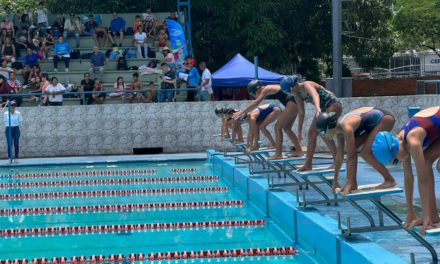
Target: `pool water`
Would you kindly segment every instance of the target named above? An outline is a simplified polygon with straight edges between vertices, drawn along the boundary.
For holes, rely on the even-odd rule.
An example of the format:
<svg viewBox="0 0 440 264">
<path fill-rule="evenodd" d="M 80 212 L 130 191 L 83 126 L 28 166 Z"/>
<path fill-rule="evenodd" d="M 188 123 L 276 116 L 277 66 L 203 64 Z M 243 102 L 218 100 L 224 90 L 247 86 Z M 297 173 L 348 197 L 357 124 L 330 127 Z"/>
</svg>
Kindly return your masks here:
<svg viewBox="0 0 440 264">
<path fill-rule="evenodd" d="M 237 193 L 222 179 L 210 177 L 194 178 L 200 176 L 216 176 L 209 165 L 202 161 L 186 162 L 173 162 L 167 163 L 155 163 L 140 164 L 133 163 L 117 164 L 19 167 L 12 170 L 4 168 L 0 169 L 0 197 L 0 208 L 5 210 L 0 216 L 0 234 L 10 229 L 23 232 L 0 237 L 0 260 L 46 258 L 50 260 L 54 257 L 65 257 L 70 260 L 74 256 L 89 256 L 120 254 L 127 256 L 132 253 L 147 255 L 152 252 L 198 252 L 202 250 L 214 252 L 218 250 L 294 247 L 299 250 L 299 255 L 254 256 L 227 258 L 216 258 L 211 261 L 250 263 L 317 263 L 309 255 L 287 238 L 278 227 L 247 203 L 242 195 Z M 84 233 L 72 233 L 60 234 L 55 231 L 72 227 L 90 229 Z M 133 231 L 133 226 L 157 224 L 153 227 Z M 207 226 L 183 226 L 183 223 L 200 223 L 205 222 Z M 120 208 L 120 206 L 144 205 L 143 208 L 134 209 Z M 104 230 L 104 226 L 110 227 L 113 225 L 122 225 L 122 229 Z M 148 169 L 155 170 L 156 174 L 150 173 L 143 174 L 135 171 Z M 62 175 L 70 172 L 90 172 L 86 175 Z M 73 192 L 78 193 L 76 197 L 61 197 L 60 193 L 68 194 Z M 89 206 L 84 212 L 78 209 L 67 212 L 73 207 Z M 44 214 L 44 210 L 32 212 L 34 208 L 53 208 Z M 136 179 L 136 183 L 110 180 Z M 14 195 L 30 194 L 29 199 L 23 199 Z M 44 173 L 59 173 L 57 177 L 44 176 Z M 187 203 L 200 202 L 189 206 L 182 206 L 177 203 Z M 191 263 L 202 263 L 208 260 L 196 259 Z M 235 222 L 245 221 L 246 225 L 236 226 Z M 190 260 L 173 260 L 173 263 L 183 263 Z M 163 224 L 174 224 L 174 228 L 163 227 Z M 120 174 L 102 173 L 91 173 L 116 171 Z M 202 202 L 208 202 L 217 206 L 205 206 Z M 52 193 L 49 197 L 39 196 L 43 193 Z M 134 173 L 124 175 L 121 171 L 130 171 Z M 126 191 L 115 195 L 110 191 Z M 143 190 L 155 190 L 147 193 L 138 193 Z M 214 221 L 218 221 L 223 226 L 215 226 Z M 176 193 L 175 188 L 186 190 Z M 161 181 L 144 180 L 161 178 Z M 19 174 L 30 177 L 14 177 Z M 64 208 L 57 213 L 56 207 Z M 167 204 L 163 209 L 159 204 Z M 177 224 L 182 224 L 180 228 L 175 228 Z M 97 194 L 96 191 L 108 191 Z M 34 235 L 29 234 L 33 228 Z M 256 221 L 260 224 L 250 224 Z"/>
</svg>

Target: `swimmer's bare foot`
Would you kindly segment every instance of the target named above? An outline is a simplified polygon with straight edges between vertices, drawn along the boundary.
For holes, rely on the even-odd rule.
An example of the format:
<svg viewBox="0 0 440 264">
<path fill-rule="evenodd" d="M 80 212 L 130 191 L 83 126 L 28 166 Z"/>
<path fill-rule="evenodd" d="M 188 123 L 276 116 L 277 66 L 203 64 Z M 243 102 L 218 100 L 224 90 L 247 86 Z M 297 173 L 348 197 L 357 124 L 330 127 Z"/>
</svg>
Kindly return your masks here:
<svg viewBox="0 0 440 264">
<path fill-rule="evenodd" d="M 352 193 L 350 192 L 358 189 L 358 186 L 356 185 L 348 184 L 343 188 L 342 193 L 345 197 L 346 195 Z"/>
<path fill-rule="evenodd" d="M 233 144 L 244 144 L 244 141 L 237 141 Z"/>
<path fill-rule="evenodd" d="M 275 154 L 275 155 L 269 157 L 268 160 L 279 160 L 284 158 L 282 157 L 284 156 L 280 155 Z"/>
<path fill-rule="evenodd" d="M 429 217 L 425 219 L 424 218 L 422 226 L 419 228 L 419 232 L 423 237 L 426 233 L 426 230 L 432 229 L 437 227 L 437 225 L 433 224 L 430 218 Z"/>
<path fill-rule="evenodd" d="M 396 186 L 396 182 L 394 181 L 385 181 L 385 182 L 375 187 L 375 189 L 384 189 L 391 188 L 395 186 Z"/>
<path fill-rule="evenodd" d="M 423 219 L 418 217 L 418 216 L 414 214 L 415 215 L 407 215 L 405 220 L 404 223 L 405 228 L 409 229 L 413 229 L 416 226 L 422 225 L 423 221 Z"/>
<path fill-rule="evenodd" d="M 341 189 L 339 184 L 338 179 L 335 179 L 333 180 L 332 189 L 335 193 L 338 188 L 340 190 Z"/>
<path fill-rule="evenodd" d="M 329 170 L 333 170 L 335 167 L 335 165 L 334 164 L 330 165 L 327 169 Z"/>
<path fill-rule="evenodd" d="M 304 154 L 302 151 L 301 153 L 297 152 L 296 153 L 288 155 L 287 157 L 292 158 L 303 157 L 304 155 Z"/>
<path fill-rule="evenodd" d="M 303 171 L 307 171 L 312 170 L 312 166 L 307 164 L 304 165 L 296 171 L 300 172 Z"/>
</svg>

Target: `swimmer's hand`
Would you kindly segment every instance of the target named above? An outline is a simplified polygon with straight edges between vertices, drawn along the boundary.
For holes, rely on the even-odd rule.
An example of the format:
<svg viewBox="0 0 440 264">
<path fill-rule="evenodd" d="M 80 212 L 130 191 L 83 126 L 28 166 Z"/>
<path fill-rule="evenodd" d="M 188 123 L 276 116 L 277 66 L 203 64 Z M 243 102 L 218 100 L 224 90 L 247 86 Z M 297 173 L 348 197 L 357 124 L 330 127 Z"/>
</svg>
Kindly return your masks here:
<svg viewBox="0 0 440 264">
<path fill-rule="evenodd" d="M 320 108 L 316 108 L 315 113 L 315 117 L 318 117 L 321 113 L 321 109 Z"/>
<path fill-rule="evenodd" d="M 233 117 L 234 120 L 238 120 L 239 119 L 243 116 L 244 116 L 244 112 L 243 111 L 239 111 L 239 112 L 234 113 L 232 117 Z"/>
</svg>

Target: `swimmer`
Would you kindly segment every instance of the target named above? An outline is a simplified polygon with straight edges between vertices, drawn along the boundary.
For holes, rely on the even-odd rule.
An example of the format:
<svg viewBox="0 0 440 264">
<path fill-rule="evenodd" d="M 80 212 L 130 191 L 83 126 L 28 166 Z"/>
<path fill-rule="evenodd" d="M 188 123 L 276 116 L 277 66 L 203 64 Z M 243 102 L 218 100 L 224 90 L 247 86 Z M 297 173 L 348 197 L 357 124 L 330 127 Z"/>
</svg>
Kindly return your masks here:
<svg viewBox="0 0 440 264">
<path fill-rule="evenodd" d="M 354 110 L 346 114 L 338 122 L 338 116 L 334 113 L 321 113 L 316 120 L 316 127 L 322 137 L 329 139 L 336 138 L 337 144 L 337 151 L 335 161 L 335 173 L 332 187 L 334 191 L 341 192 L 345 195 L 358 188 L 357 181 L 357 167 L 358 155 L 357 151 L 361 146 L 360 156 L 383 176 L 384 182 L 375 188 L 381 189 L 393 187 L 397 184 L 394 179 L 385 167 L 385 166 L 376 160 L 372 152 L 372 144 L 378 132 L 383 131 L 391 131 L 395 123 L 395 117 L 388 111 L 373 107 L 363 107 Z M 343 162 L 345 149 L 347 150 L 347 179 L 345 187 L 341 190 L 339 184 L 339 176 L 341 167 Z"/>
<path fill-rule="evenodd" d="M 242 127 L 238 123 L 237 121 L 232 118 L 232 115 L 237 112 L 238 112 L 238 110 L 230 108 L 216 108 L 215 110 L 215 114 L 222 119 L 221 138 L 222 140 L 231 138 L 231 142 L 234 144 L 239 144 L 244 143 Z M 232 134 L 232 139 L 229 131 L 231 130 Z"/>
<path fill-rule="evenodd" d="M 271 134 L 266 127 L 277 119 L 281 112 L 280 108 L 273 104 L 265 104 L 259 106 L 251 112 L 247 114 L 246 119 L 249 124 L 248 139 L 246 151 L 249 152 L 254 151 L 259 149 L 259 133 L 261 129 L 261 133 L 262 132 L 269 142 L 268 148 L 274 148 L 275 142 Z"/>
<path fill-rule="evenodd" d="M 275 123 L 276 147 L 276 154 L 271 159 L 279 159 L 282 155 L 282 146 L 283 138 L 282 131 L 284 131 L 287 135 L 294 146 L 296 151 L 295 156 L 299 157 L 304 155 L 298 138 L 292 129 L 294 123 L 298 112 L 297 106 L 294 98 L 286 93 L 280 85 L 271 85 L 263 86 L 261 82 L 257 80 L 253 80 L 247 85 L 248 93 L 257 98 L 244 109 L 234 114 L 233 118 L 237 120 L 244 117 L 246 114 L 254 109 L 265 99 L 272 99 L 277 100 L 285 107 L 280 115 L 276 124 Z M 287 84 L 284 87 L 290 88 Z"/>
<path fill-rule="evenodd" d="M 315 113 L 312 122 L 308 131 L 308 138 L 306 158 L 305 163 L 298 171 L 304 171 L 311 170 L 314 152 L 316 147 L 316 141 L 319 134 L 316 125 L 317 117 L 323 112 L 329 113 L 331 112 L 335 113 L 337 118 L 342 114 L 342 105 L 334 94 L 319 84 L 311 81 L 306 81 L 301 83 L 297 83 L 292 89 L 292 93 L 298 106 L 298 123 L 299 129 L 298 134 L 301 135 L 304 121 L 305 111 L 305 102 L 313 104 L 315 108 Z M 332 156 L 335 160 L 336 154 L 336 146 L 333 139 L 323 138 L 324 141 L 329 149 Z"/>
<path fill-rule="evenodd" d="M 437 210 L 434 185 L 434 179 L 433 164 L 440 156 L 440 106 L 425 109 L 419 112 L 410 119 L 402 128 L 398 135 L 394 136 L 389 132 L 379 132 L 373 143 L 372 150 L 376 159 L 383 164 L 396 164 L 400 161 L 403 161 L 404 173 L 404 185 L 407 204 L 407 215 L 404 223 L 405 227 L 410 228 L 421 225 L 420 232 L 423 235 L 426 229 L 434 227 L 440 220 Z M 414 178 L 411 162 L 414 159 L 418 181 L 418 186 L 423 212 L 423 217 L 419 218 L 416 213 L 413 206 Z M 437 162 L 437 168 L 439 167 Z"/>
</svg>

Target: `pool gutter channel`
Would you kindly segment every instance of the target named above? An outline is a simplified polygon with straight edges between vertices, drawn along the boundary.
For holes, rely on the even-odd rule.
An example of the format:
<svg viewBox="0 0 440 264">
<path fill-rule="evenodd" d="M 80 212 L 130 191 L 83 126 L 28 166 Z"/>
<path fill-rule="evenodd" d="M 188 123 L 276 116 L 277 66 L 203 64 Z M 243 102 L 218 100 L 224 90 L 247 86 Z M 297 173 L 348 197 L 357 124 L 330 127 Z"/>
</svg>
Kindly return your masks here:
<svg viewBox="0 0 440 264">
<path fill-rule="evenodd" d="M 208 159 L 215 171 L 221 172 L 222 177 L 226 180 L 254 205 L 269 218 L 279 225 L 281 229 L 289 238 L 293 242 L 301 245 L 302 248 L 316 252 L 319 257 L 330 263 L 344 264 L 353 263 L 391 263 L 395 264 L 406 263 L 403 259 L 364 237 L 357 234 L 349 238 L 343 236 L 336 220 L 322 213 L 312 206 L 302 207 L 297 204 L 297 197 L 289 192 L 284 191 L 280 189 L 269 189 L 267 179 L 256 177 L 250 174 L 249 170 L 242 165 L 236 165 L 232 159 L 216 154 L 213 150 L 208 150 Z"/>
</svg>

